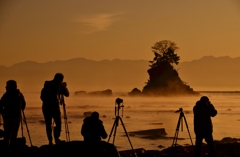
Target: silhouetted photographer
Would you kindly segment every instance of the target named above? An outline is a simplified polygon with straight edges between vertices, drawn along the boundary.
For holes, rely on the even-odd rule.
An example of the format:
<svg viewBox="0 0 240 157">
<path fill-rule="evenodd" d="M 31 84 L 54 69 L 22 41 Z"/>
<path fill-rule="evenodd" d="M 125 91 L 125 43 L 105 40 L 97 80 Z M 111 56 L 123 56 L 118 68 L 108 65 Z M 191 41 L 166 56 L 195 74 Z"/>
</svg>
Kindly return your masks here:
<svg viewBox="0 0 240 157">
<path fill-rule="evenodd" d="M 107 134 L 103 125 L 103 123 L 99 118 L 99 113 L 97 112 L 92 112 L 91 116 L 87 117 L 83 120 L 83 124 L 81 129 L 81 133 L 84 138 L 84 141 L 88 143 L 97 143 L 101 141 L 102 139 L 106 139 L 108 135 Z"/>
<path fill-rule="evenodd" d="M 103 140 L 101 139 L 106 139 L 108 135 L 106 131 L 105 130 L 103 123 L 99 118 L 99 113 L 95 111 L 96 112 L 92 112 L 91 116 L 87 117 L 83 120 L 82 128 L 81 129 L 81 133 L 84 138 L 85 147 L 85 151 L 84 154 L 86 154 L 86 157 L 107 156 L 119 157 L 118 153 L 114 145 L 106 142 Z"/>
<path fill-rule="evenodd" d="M 23 95 L 17 87 L 17 82 L 14 80 L 10 80 L 6 82 L 6 91 L 1 98 L 0 105 L 0 111 L 2 115 L 4 124 L 3 123 L 4 131 L 4 144 L 6 148 L 4 150 L 8 151 L 10 149 L 14 149 L 16 145 L 17 138 L 18 132 L 20 126 L 21 118 L 21 112 L 25 109 L 26 103 Z"/>
<path fill-rule="evenodd" d="M 49 142 L 49 146 L 53 144 L 52 139 L 53 141 L 52 134 L 52 119 L 53 119 L 56 126 L 55 126 L 53 131 L 55 142 L 56 143 L 58 143 L 62 141 L 58 138 L 60 138 L 61 130 L 61 114 L 60 110 L 61 98 L 62 95 L 67 97 L 69 96 L 69 92 L 67 88 L 67 83 L 65 82 L 63 82 L 64 77 L 63 74 L 59 73 L 56 73 L 53 80 L 47 81 L 45 81 L 44 86 L 44 87 L 41 91 L 41 95 L 40 97 L 42 101 L 42 111 L 44 116 L 46 127 L 46 131 Z"/>
<path fill-rule="evenodd" d="M 200 157 L 201 156 L 201 152 L 202 140 L 205 139 L 209 149 L 209 154 L 207 154 L 211 157 L 215 157 L 215 148 L 212 134 L 213 132 L 213 128 L 211 118 L 217 115 L 217 111 L 214 107 L 209 100 L 210 99 L 206 96 L 202 96 L 199 101 L 196 102 L 196 104 L 193 109 L 194 115 L 194 130 L 196 137 L 195 149 L 195 153 L 196 157 Z"/>
</svg>

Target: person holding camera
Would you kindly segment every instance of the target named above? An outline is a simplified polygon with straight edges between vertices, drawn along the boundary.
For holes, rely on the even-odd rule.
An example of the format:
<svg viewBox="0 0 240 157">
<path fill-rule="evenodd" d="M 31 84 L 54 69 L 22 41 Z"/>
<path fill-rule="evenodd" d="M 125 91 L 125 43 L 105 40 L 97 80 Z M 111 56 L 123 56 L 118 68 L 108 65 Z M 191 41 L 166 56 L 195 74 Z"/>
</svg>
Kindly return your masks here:
<svg viewBox="0 0 240 157">
<path fill-rule="evenodd" d="M 209 100 L 210 99 L 206 96 L 202 96 L 199 101 L 197 101 L 195 106 L 193 107 L 194 119 L 194 131 L 196 136 L 195 149 L 195 153 L 196 157 L 200 157 L 201 155 L 201 151 L 202 141 L 204 138 L 208 146 L 209 153 L 208 155 L 212 157 L 215 157 L 215 148 L 212 134 L 213 132 L 213 127 L 211 117 L 215 117 L 217 115 L 217 111 L 214 107 Z"/>
<path fill-rule="evenodd" d="M 60 73 L 56 73 L 53 80 L 49 81 L 45 81 L 44 86 L 44 87 L 41 91 L 41 95 L 40 97 L 42 101 L 42 110 L 44 117 L 45 120 L 47 137 L 49 142 L 49 146 L 53 144 L 52 139 L 53 141 L 52 134 L 52 120 L 54 120 L 55 126 L 53 130 L 53 133 L 55 141 L 56 144 L 62 141 L 58 138 L 60 138 L 61 130 L 61 123 L 60 100 L 60 95 L 66 96 L 67 97 L 69 96 L 69 92 L 67 87 L 67 83 L 65 82 L 63 82 L 64 77 L 63 74 Z"/>
</svg>

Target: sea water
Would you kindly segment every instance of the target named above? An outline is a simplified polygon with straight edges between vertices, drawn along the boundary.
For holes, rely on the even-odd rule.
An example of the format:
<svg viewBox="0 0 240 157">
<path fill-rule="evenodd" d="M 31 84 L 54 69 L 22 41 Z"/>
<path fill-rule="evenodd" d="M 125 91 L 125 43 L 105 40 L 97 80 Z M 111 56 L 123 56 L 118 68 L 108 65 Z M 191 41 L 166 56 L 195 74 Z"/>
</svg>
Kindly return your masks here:
<svg viewBox="0 0 240 157">
<path fill-rule="evenodd" d="M 200 98 L 200 96 L 170 97 L 129 97 L 125 96 L 97 97 L 90 97 L 76 96 L 73 94 L 65 98 L 67 118 L 67 124 L 71 141 L 78 140 L 84 140 L 80 132 L 84 117 L 84 112 L 89 112 L 98 111 L 101 119 L 107 132 L 111 137 L 104 140 L 114 144 L 118 150 L 124 150 L 142 148 L 149 150 L 159 150 L 171 146 L 173 142 L 173 138 L 177 130 L 177 124 L 179 119 L 180 113 L 175 111 L 182 107 L 186 120 L 182 122 L 178 130 L 177 144 L 186 145 L 190 145 L 195 142 L 195 135 L 193 129 L 193 114 L 192 109 L 195 104 Z M 225 137 L 240 138 L 240 93 L 200 93 L 207 96 L 218 111 L 217 117 L 212 118 L 213 126 L 213 136 L 215 140 L 220 140 Z M 45 126 L 41 108 L 41 101 L 39 97 L 39 93 L 23 93 L 27 103 L 26 108 L 24 112 L 27 123 L 20 127 L 18 137 L 25 136 L 27 141 L 27 145 L 31 146 L 30 139 L 33 146 L 39 146 L 48 144 L 48 142 L 45 130 Z M 144 138 L 140 136 L 126 136 L 130 132 L 142 130 L 160 129 L 164 128 L 167 135 L 163 138 Z M 62 119 L 62 126 L 61 139 L 66 141 L 66 133 L 64 117 Z M 118 109 L 118 104 L 114 101 L 119 97 L 123 100 L 122 106 L 125 106 Z M 123 123 L 119 119 L 119 125 L 114 126 L 115 118 L 118 113 L 121 118 Z M 113 127 L 116 127 L 116 133 L 112 132 Z"/>
</svg>

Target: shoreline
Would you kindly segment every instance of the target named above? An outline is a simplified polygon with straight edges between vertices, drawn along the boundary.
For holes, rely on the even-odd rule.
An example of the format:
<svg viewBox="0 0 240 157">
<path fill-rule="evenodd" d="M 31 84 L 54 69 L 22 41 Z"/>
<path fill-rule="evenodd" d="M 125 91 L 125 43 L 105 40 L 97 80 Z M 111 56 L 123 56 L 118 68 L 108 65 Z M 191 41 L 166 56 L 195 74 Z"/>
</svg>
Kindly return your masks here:
<svg viewBox="0 0 240 157">
<path fill-rule="evenodd" d="M 126 150 L 118 151 L 114 145 L 106 142 L 102 140 L 101 144 L 96 147 L 88 147 L 84 141 L 78 141 L 62 142 L 58 144 L 55 144 L 51 146 L 47 145 L 43 145 L 39 147 L 35 146 L 29 146 L 23 141 L 19 141 L 18 145 L 14 151 L 9 153 L 5 152 L 4 154 L 5 149 L 1 151 L 5 156 L 24 157 L 47 157 L 54 156 L 63 157 L 67 156 L 71 157 L 76 155 L 73 154 L 78 154 L 77 156 L 90 157 L 98 156 L 103 157 L 109 157 L 108 154 L 112 157 L 134 157 L 134 153 L 139 157 L 194 157 L 194 145 L 184 145 L 186 146 L 179 145 L 171 146 L 165 149 L 161 150 L 148 150 L 141 148 Z M 221 141 L 214 141 L 216 150 L 216 157 L 226 157 L 224 156 L 233 157 L 240 157 L 240 142 L 239 144 L 240 139 L 228 137 L 224 137 Z M 202 148 L 203 157 L 207 154 L 208 150 L 207 145 L 203 143 Z M 3 140 L 0 140 L 0 145 L 3 149 Z"/>
</svg>

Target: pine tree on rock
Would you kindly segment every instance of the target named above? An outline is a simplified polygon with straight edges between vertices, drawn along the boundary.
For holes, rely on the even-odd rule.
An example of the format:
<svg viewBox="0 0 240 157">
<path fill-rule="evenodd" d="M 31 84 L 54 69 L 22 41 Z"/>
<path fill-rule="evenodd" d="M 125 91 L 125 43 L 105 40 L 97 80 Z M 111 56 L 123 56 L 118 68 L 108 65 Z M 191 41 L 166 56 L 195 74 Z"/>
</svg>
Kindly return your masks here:
<svg viewBox="0 0 240 157">
<path fill-rule="evenodd" d="M 156 42 L 154 46 L 152 48 L 153 54 L 154 52 L 154 57 L 152 61 L 148 61 L 152 64 L 149 65 L 150 69 L 147 71 L 149 75 L 149 79 L 142 91 L 143 95 L 163 96 L 176 95 L 198 95 L 198 93 L 196 92 L 182 81 L 179 76 L 177 71 L 174 68 L 174 64 L 178 65 L 180 58 L 175 52 L 175 51 L 179 49 L 174 42 L 173 42 L 169 40 L 164 40 L 162 41 Z"/>
</svg>

